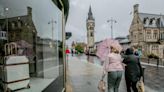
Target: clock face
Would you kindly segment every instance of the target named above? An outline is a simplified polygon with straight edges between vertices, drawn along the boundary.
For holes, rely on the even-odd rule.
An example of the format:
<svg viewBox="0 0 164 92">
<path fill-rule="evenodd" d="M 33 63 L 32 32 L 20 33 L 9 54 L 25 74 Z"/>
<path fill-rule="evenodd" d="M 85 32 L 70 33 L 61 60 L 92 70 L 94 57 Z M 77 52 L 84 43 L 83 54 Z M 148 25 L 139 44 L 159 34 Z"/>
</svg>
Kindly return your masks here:
<svg viewBox="0 0 164 92">
<path fill-rule="evenodd" d="M 90 26 L 94 26 L 94 23 L 90 23 Z"/>
</svg>

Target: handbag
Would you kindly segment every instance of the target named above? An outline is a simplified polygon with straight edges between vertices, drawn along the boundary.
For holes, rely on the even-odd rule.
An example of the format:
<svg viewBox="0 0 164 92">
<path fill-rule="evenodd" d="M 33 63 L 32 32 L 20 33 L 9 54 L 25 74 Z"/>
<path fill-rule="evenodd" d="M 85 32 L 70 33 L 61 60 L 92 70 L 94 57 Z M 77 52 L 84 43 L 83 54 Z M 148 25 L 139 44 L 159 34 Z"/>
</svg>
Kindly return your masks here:
<svg viewBox="0 0 164 92">
<path fill-rule="evenodd" d="M 138 90 L 138 92 L 145 92 L 144 84 L 142 78 L 137 82 L 136 86 Z"/>
<path fill-rule="evenodd" d="M 104 80 L 100 80 L 98 84 L 98 86 L 99 92 L 105 92 L 106 86 L 106 82 Z"/>
<path fill-rule="evenodd" d="M 103 69 L 103 72 L 102 77 L 98 84 L 98 86 L 99 92 L 105 92 L 106 88 L 106 83 L 103 79 L 105 78 L 106 73 Z"/>
</svg>

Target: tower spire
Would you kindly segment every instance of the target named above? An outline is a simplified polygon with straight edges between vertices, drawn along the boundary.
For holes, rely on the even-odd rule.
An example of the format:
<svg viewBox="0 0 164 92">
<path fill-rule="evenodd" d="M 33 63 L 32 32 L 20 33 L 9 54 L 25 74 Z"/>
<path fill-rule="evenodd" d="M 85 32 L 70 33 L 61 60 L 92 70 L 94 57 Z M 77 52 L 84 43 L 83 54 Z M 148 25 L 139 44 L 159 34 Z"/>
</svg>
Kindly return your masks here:
<svg viewBox="0 0 164 92">
<path fill-rule="evenodd" d="M 91 6 L 90 4 L 89 10 L 89 14 L 92 15 L 92 11 Z"/>
<path fill-rule="evenodd" d="M 92 13 L 91 5 L 90 4 L 88 15 L 88 19 L 90 19 L 94 20 Z"/>
</svg>

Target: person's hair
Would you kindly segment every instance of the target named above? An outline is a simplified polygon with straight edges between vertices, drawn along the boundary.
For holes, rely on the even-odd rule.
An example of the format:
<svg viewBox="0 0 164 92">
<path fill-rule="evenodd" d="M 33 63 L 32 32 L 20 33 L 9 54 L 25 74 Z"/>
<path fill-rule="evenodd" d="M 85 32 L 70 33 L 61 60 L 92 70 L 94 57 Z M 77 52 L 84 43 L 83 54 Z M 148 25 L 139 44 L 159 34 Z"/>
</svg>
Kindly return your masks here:
<svg viewBox="0 0 164 92">
<path fill-rule="evenodd" d="M 117 53 L 118 55 L 119 51 L 120 50 L 115 49 L 117 48 L 111 47 L 111 52 Z"/>
<path fill-rule="evenodd" d="M 133 53 L 133 49 L 132 48 L 128 48 L 125 53 L 127 55 L 132 55 Z"/>
</svg>

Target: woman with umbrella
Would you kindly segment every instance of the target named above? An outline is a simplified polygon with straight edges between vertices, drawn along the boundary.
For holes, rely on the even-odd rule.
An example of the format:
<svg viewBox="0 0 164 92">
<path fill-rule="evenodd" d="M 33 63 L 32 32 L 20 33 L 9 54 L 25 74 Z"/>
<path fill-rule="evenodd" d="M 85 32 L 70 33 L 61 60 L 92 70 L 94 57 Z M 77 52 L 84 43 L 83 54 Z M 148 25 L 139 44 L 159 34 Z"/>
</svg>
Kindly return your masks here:
<svg viewBox="0 0 164 92">
<path fill-rule="evenodd" d="M 110 39 L 107 39 L 105 40 L 99 44 L 97 51 L 97 55 L 103 62 L 104 60 L 103 65 L 103 70 L 107 73 L 108 77 L 107 75 L 108 88 L 108 92 L 119 92 L 118 89 L 119 91 L 119 86 L 122 76 L 122 75 L 124 68 L 122 62 L 122 58 L 120 54 L 120 53 L 122 49 L 118 42 L 118 41 Z M 105 76 L 102 76 L 102 81 L 104 77 Z M 109 52 L 104 52 L 104 51 L 108 51 Z M 101 54 L 104 53 L 106 54 Z M 105 49 L 102 49 L 103 48 Z M 104 59 L 105 58 L 107 59 Z"/>
</svg>

